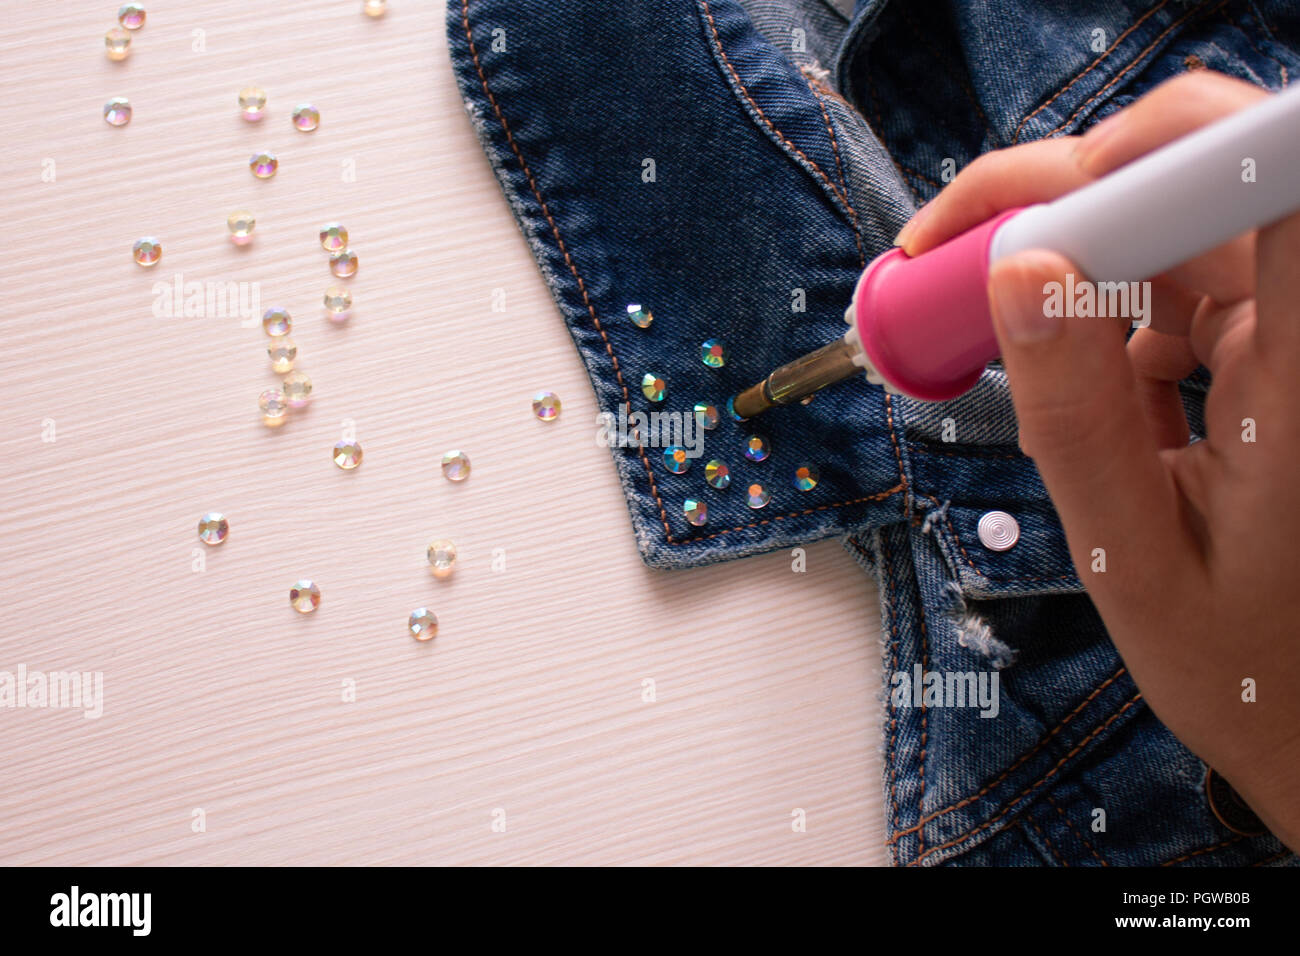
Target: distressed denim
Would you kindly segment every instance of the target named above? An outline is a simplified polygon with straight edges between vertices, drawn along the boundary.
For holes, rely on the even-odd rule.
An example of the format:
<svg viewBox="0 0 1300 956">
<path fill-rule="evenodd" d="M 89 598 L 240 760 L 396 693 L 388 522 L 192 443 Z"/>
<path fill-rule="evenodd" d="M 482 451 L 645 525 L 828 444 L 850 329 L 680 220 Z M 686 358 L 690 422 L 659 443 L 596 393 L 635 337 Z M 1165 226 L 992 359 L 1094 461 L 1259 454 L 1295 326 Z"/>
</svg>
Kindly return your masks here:
<svg viewBox="0 0 1300 956">
<path fill-rule="evenodd" d="M 840 336 L 854 283 L 868 261 L 888 248 L 902 224 L 958 170 L 983 152 L 1046 137 L 1077 133 L 1174 73 L 1209 68 L 1276 90 L 1300 70 L 1300 16 L 1281 0 L 1242 2 L 975 0 L 660 0 L 614 4 L 583 0 L 448 0 L 447 21 L 452 63 L 472 123 L 590 375 L 599 405 L 607 414 L 663 411 L 689 418 L 697 401 L 717 405 L 779 365 Z M 994 362 L 971 393 L 940 405 L 912 401 L 857 380 L 827 389 L 808 405 L 779 408 L 750 423 L 723 419 L 683 475 L 665 468 L 661 448 L 633 442 L 611 448 L 640 552 L 653 568 L 684 568 L 838 536 L 881 585 L 885 669 L 884 788 L 892 858 L 898 865 L 1231 865 L 1296 861 L 1275 838 L 1215 813 L 1206 794 L 1206 768 L 1155 719 L 1120 661 L 1071 563 L 1062 529 L 1032 461 L 1021 454 L 1006 378 Z M 933 672 L 997 675 L 997 713 L 896 697 L 895 675 Z M 1001 553 L 982 546 L 976 524 L 991 509 L 1014 516 L 1020 541 Z M 1190 421 L 1198 435 L 1206 380 L 1202 374 L 1182 384 Z M 730 465 L 730 488 L 709 488 L 702 472 L 711 457 Z M 701 362 L 702 342 L 725 341 L 730 355 L 721 369 Z M 747 461 L 744 441 L 757 433 L 770 439 L 770 458 Z M 667 382 L 666 398 L 654 404 L 641 393 L 647 372 Z M 694 527 L 682 510 L 688 497 L 708 504 L 708 522 Z M 818 468 L 817 486 L 800 491 L 791 475 L 801 463 Z M 745 491 L 756 482 L 771 492 L 767 506 L 752 510 Z M 638 328 L 626 314 L 631 303 L 652 310 L 653 325 Z"/>
</svg>

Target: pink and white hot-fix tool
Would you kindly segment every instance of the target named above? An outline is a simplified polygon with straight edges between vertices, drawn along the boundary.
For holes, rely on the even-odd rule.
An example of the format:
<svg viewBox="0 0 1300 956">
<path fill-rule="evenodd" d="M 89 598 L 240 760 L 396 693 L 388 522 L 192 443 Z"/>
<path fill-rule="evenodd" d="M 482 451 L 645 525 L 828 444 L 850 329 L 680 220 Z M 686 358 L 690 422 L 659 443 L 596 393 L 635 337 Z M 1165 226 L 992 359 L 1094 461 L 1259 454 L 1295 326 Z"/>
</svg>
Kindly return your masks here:
<svg viewBox="0 0 1300 956">
<path fill-rule="evenodd" d="M 936 401 L 953 398 L 973 388 L 987 362 L 999 355 L 986 295 L 989 264 L 1019 251 L 1034 248 L 1058 251 L 1078 266 L 1082 279 L 1100 283 L 1145 280 L 1252 229 L 1280 219 L 1300 209 L 1300 87 L 1295 87 L 1189 134 L 1058 200 L 1004 213 L 913 259 L 897 248 L 877 257 L 860 277 L 845 318 L 850 327 L 845 337 L 778 369 L 760 383 L 736 395 L 728 404 L 735 417 L 750 418 L 772 407 L 798 401 L 831 384 L 865 371 L 868 380 L 917 399 Z"/>
</svg>

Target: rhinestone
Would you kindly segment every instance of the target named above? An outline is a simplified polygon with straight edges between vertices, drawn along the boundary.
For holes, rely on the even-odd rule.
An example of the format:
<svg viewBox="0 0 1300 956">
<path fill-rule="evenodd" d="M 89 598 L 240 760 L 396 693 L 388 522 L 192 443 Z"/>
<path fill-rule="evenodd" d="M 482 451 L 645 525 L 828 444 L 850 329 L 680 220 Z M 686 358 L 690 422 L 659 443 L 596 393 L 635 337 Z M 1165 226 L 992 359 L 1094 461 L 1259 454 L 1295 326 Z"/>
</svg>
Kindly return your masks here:
<svg viewBox="0 0 1300 956">
<path fill-rule="evenodd" d="M 241 210 L 231 213 L 227 219 L 227 225 L 231 240 L 235 245 L 244 245 L 251 242 L 256 220 L 251 212 Z"/>
<path fill-rule="evenodd" d="M 642 387 L 643 394 L 652 402 L 662 402 L 666 396 L 667 385 L 666 380 L 652 373 L 647 373 L 643 376 Z"/>
<path fill-rule="evenodd" d="M 547 391 L 543 391 L 536 394 L 532 401 L 533 414 L 540 420 L 547 422 L 555 420 L 561 412 L 561 401 L 555 393 Z"/>
<path fill-rule="evenodd" d="M 282 383 L 282 390 L 286 401 L 291 408 L 298 409 L 306 407 L 311 401 L 312 384 L 310 378 L 304 373 L 300 371 L 292 373 L 285 377 Z"/>
<path fill-rule="evenodd" d="M 717 428 L 720 420 L 720 415 L 716 406 L 704 403 L 697 403 L 694 407 L 694 413 L 698 425 L 707 431 L 711 431 Z"/>
<path fill-rule="evenodd" d="M 249 163 L 250 169 L 255 177 L 261 179 L 268 179 L 274 176 L 278 168 L 278 160 L 275 155 L 268 152 L 263 152 L 251 156 Z"/>
<path fill-rule="evenodd" d="M 457 556 L 457 550 L 455 545 L 452 541 L 445 539 L 438 539 L 429 544 L 426 554 L 428 562 L 435 577 L 444 578 L 452 573 Z"/>
<path fill-rule="evenodd" d="M 337 467 L 344 470 L 352 470 L 359 466 L 363 457 L 363 449 L 359 442 L 355 441 L 339 441 L 333 447 L 333 460 Z"/>
<path fill-rule="evenodd" d="M 338 277 L 351 277 L 356 273 L 358 266 L 358 258 L 355 252 L 348 249 L 331 254 L 329 266 L 332 273 Z"/>
<path fill-rule="evenodd" d="M 727 398 L 726 406 L 727 414 L 730 419 L 735 422 L 743 422 L 748 420 L 744 417 L 739 415 L 734 408 L 734 396 Z"/>
<path fill-rule="evenodd" d="M 224 515 L 218 512 L 208 512 L 201 517 L 198 527 L 198 535 L 200 540 L 207 545 L 214 546 L 221 544 L 227 537 L 229 529 L 228 522 Z"/>
<path fill-rule="evenodd" d="M 105 36 L 106 54 L 110 60 L 119 61 L 126 59 L 130 52 L 131 36 L 127 30 L 117 27 L 109 30 Z"/>
<path fill-rule="evenodd" d="M 304 614 L 312 612 L 320 605 L 320 592 L 318 586 L 309 579 L 301 579 L 292 586 L 290 592 L 290 604 L 297 611 Z"/>
<path fill-rule="evenodd" d="M 114 97 L 107 101 L 103 110 L 103 117 L 109 125 L 117 127 L 124 126 L 130 122 L 133 111 L 128 99 L 121 97 Z"/>
<path fill-rule="evenodd" d="M 288 410 L 288 405 L 282 392 L 278 389 L 269 389 L 262 392 L 259 398 L 259 407 L 262 413 L 264 424 L 269 427 L 276 427 L 284 423 Z"/>
<path fill-rule="evenodd" d="M 290 332 L 292 325 L 291 317 L 287 310 L 280 308 L 271 308 L 264 313 L 262 321 L 263 328 L 266 334 L 273 337 L 285 336 Z"/>
<path fill-rule="evenodd" d="M 119 10 L 117 16 L 119 23 L 128 30 L 134 31 L 139 29 L 144 25 L 146 18 L 145 8 L 139 3 L 129 3 L 122 6 Z"/>
<path fill-rule="evenodd" d="M 793 484 L 796 489 L 802 491 L 809 491 L 816 487 L 819 482 L 819 471 L 815 465 L 804 463 L 795 467 L 793 474 Z"/>
<path fill-rule="evenodd" d="M 458 450 L 450 450 L 443 455 L 441 465 L 444 476 L 449 480 L 455 482 L 461 482 L 468 478 L 471 470 L 469 458 L 462 452 Z"/>
<path fill-rule="evenodd" d="M 746 438 L 745 457 L 751 461 L 758 462 L 766 460 L 771 452 L 769 440 L 760 435 L 753 435 Z"/>
<path fill-rule="evenodd" d="M 707 521 L 708 510 L 706 502 L 696 499 L 688 498 L 684 502 L 683 508 L 686 519 L 692 526 L 703 526 Z"/>
<path fill-rule="evenodd" d="M 1015 546 L 1020 536 L 1019 524 L 1013 516 L 1003 511 L 994 510 L 984 513 L 978 521 L 977 534 L 981 543 L 990 550 L 998 552 L 1006 551 Z"/>
<path fill-rule="evenodd" d="M 653 323 L 653 316 L 650 310 L 638 304 L 631 304 L 626 307 L 629 318 L 633 324 L 642 329 L 648 328 Z"/>
<path fill-rule="evenodd" d="M 408 626 L 412 635 L 417 641 L 426 642 L 436 637 L 438 624 L 436 615 L 426 607 L 420 607 L 411 612 L 408 622 Z"/>
<path fill-rule="evenodd" d="M 718 368 L 725 366 L 728 353 L 726 346 L 720 341 L 715 339 L 708 339 L 701 345 L 701 357 L 704 364 L 709 367 Z"/>
<path fill-rule="evenodd" d="M 348 230 L 342 225 L 336 222 L 330 222 L 320 228 L 319 236 L 322 247 L 329 252 L 337 252 L 346 248 L 348 240 Z"/>
<path fill-rule="evenodd" d="M 683 474 L 689 469 L 690 461 L 686 449 L 680 446 L 669 446 L 663 450 L 663 459 L 665 468 L 672 474 Z"/>
<path fill-rule="evenodd" d="M 363 10 L 366 15 L 372 18 L 378 18 L 384 16 L 387 9 L 387 0 L 364 0 Z"/>
<path fill-rule="evenodd" d="M 303 132 L 310 132 L 315 130 L 319 125 L 320 113 L 312 104 L 301 104 L 294 109 L 292 116 L 292 122 L 296 129 Z"/>
<path fill-rule="evenodd" d="M 160 261 L 162 250 L 160 242 L 155 237 L 143 237 L 133 244 L 132 251 L 135 262 L 142 267 L 149 268 L 154 266 Z"/>
<path fill-rule="evenodd" d="M 729 467 L 719 459 L 712 459 L 705 465 L 705 479 L 710 486 L 716 489 L 725 489 L 730 483 Z"/>
<path fill-rule="evenodd" d="M 297 350 L 293 341 L 286 336 L 273 339 L 267 346 L 268 355 L 271 361 L 272 369 L 276 374 L 286 374 L 292 370 Z"/>
<path fill-rule="evenodd" d="M 770 500 L 770 494 L 761 484 L 755 483 L 748 486 L 747 493 L 747 500 L 748 506 L 752 509 L 760 509 L 766 506 Z"/>
<path fill-rule="evenodd" d="M 265 110 L 267 103 L 267 95 L 263 89 L 256 87 L 246 87 L 239 92 L 238 99 L 242 117 L 249 122 L 256 122 L 261 120 L 265 114 Z"/>
<path fill-rule="evenodd" d="M 325 314 L 331 321 L 338 322 L 346 321 L 351 315 L 352 299 L 351 291 L 339 286 L 331 286 L 325 291 L 324 298 Z"/>
</svg>

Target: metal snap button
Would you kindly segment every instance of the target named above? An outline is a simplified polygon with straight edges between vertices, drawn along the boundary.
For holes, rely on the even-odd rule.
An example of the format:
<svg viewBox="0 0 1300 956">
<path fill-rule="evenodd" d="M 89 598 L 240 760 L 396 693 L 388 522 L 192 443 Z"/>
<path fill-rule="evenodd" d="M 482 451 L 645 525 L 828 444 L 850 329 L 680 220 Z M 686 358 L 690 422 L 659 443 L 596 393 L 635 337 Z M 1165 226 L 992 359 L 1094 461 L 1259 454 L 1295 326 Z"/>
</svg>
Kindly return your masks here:
<svg viewBox="0 0 1300 956">
<path fill-rule="evenodd" d="M 1207 801 L 1215 817 L 1228 829 L 1238 834 L 1246 836 L 1259 836 L 1267 832 L 1264 825 L 1226 780 L 1211 768 L 1206 771 L 1205 788 Z"/>
<path fill-rule="evenodd" d="M 999 552 L 1009 550 L 1018 542 L 1020 532 L 1018 524 L 1014 517 L 1004 511 L 989 511 L 982 515 L 978 523 L 977 530 L 979 539 L 986 548 Z"/>
</svg>

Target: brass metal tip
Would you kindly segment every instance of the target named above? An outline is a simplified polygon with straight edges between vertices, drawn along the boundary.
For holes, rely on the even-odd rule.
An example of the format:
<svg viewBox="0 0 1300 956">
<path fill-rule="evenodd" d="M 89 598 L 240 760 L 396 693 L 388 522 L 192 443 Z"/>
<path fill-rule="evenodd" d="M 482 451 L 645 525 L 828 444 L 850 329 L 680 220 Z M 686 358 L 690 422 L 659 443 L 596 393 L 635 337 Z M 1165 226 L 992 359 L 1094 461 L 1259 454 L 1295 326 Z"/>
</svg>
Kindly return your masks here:
<svg viewBox="0 0 1300 956">
<path fill-rule="evenodd" d="M 727 406 L 729 414 L 737 421 L 743 421 L 756 416 L 773 407 L 773 403 L 768 400 L 765 394 L 766 379 L 744 390 L 728 400 Z"/>
<path fill-rule="evenodd" d="M 838 339 L 777 369 L 761 382 L 746 389 L 728 400 L 728 410 L 737 421 L 753 418 L 774 407 L 804 400 L 827 386 L 862 372 L 862 368 L 853 361 L 854 349 L 843 339 Z"/>
</svg>

